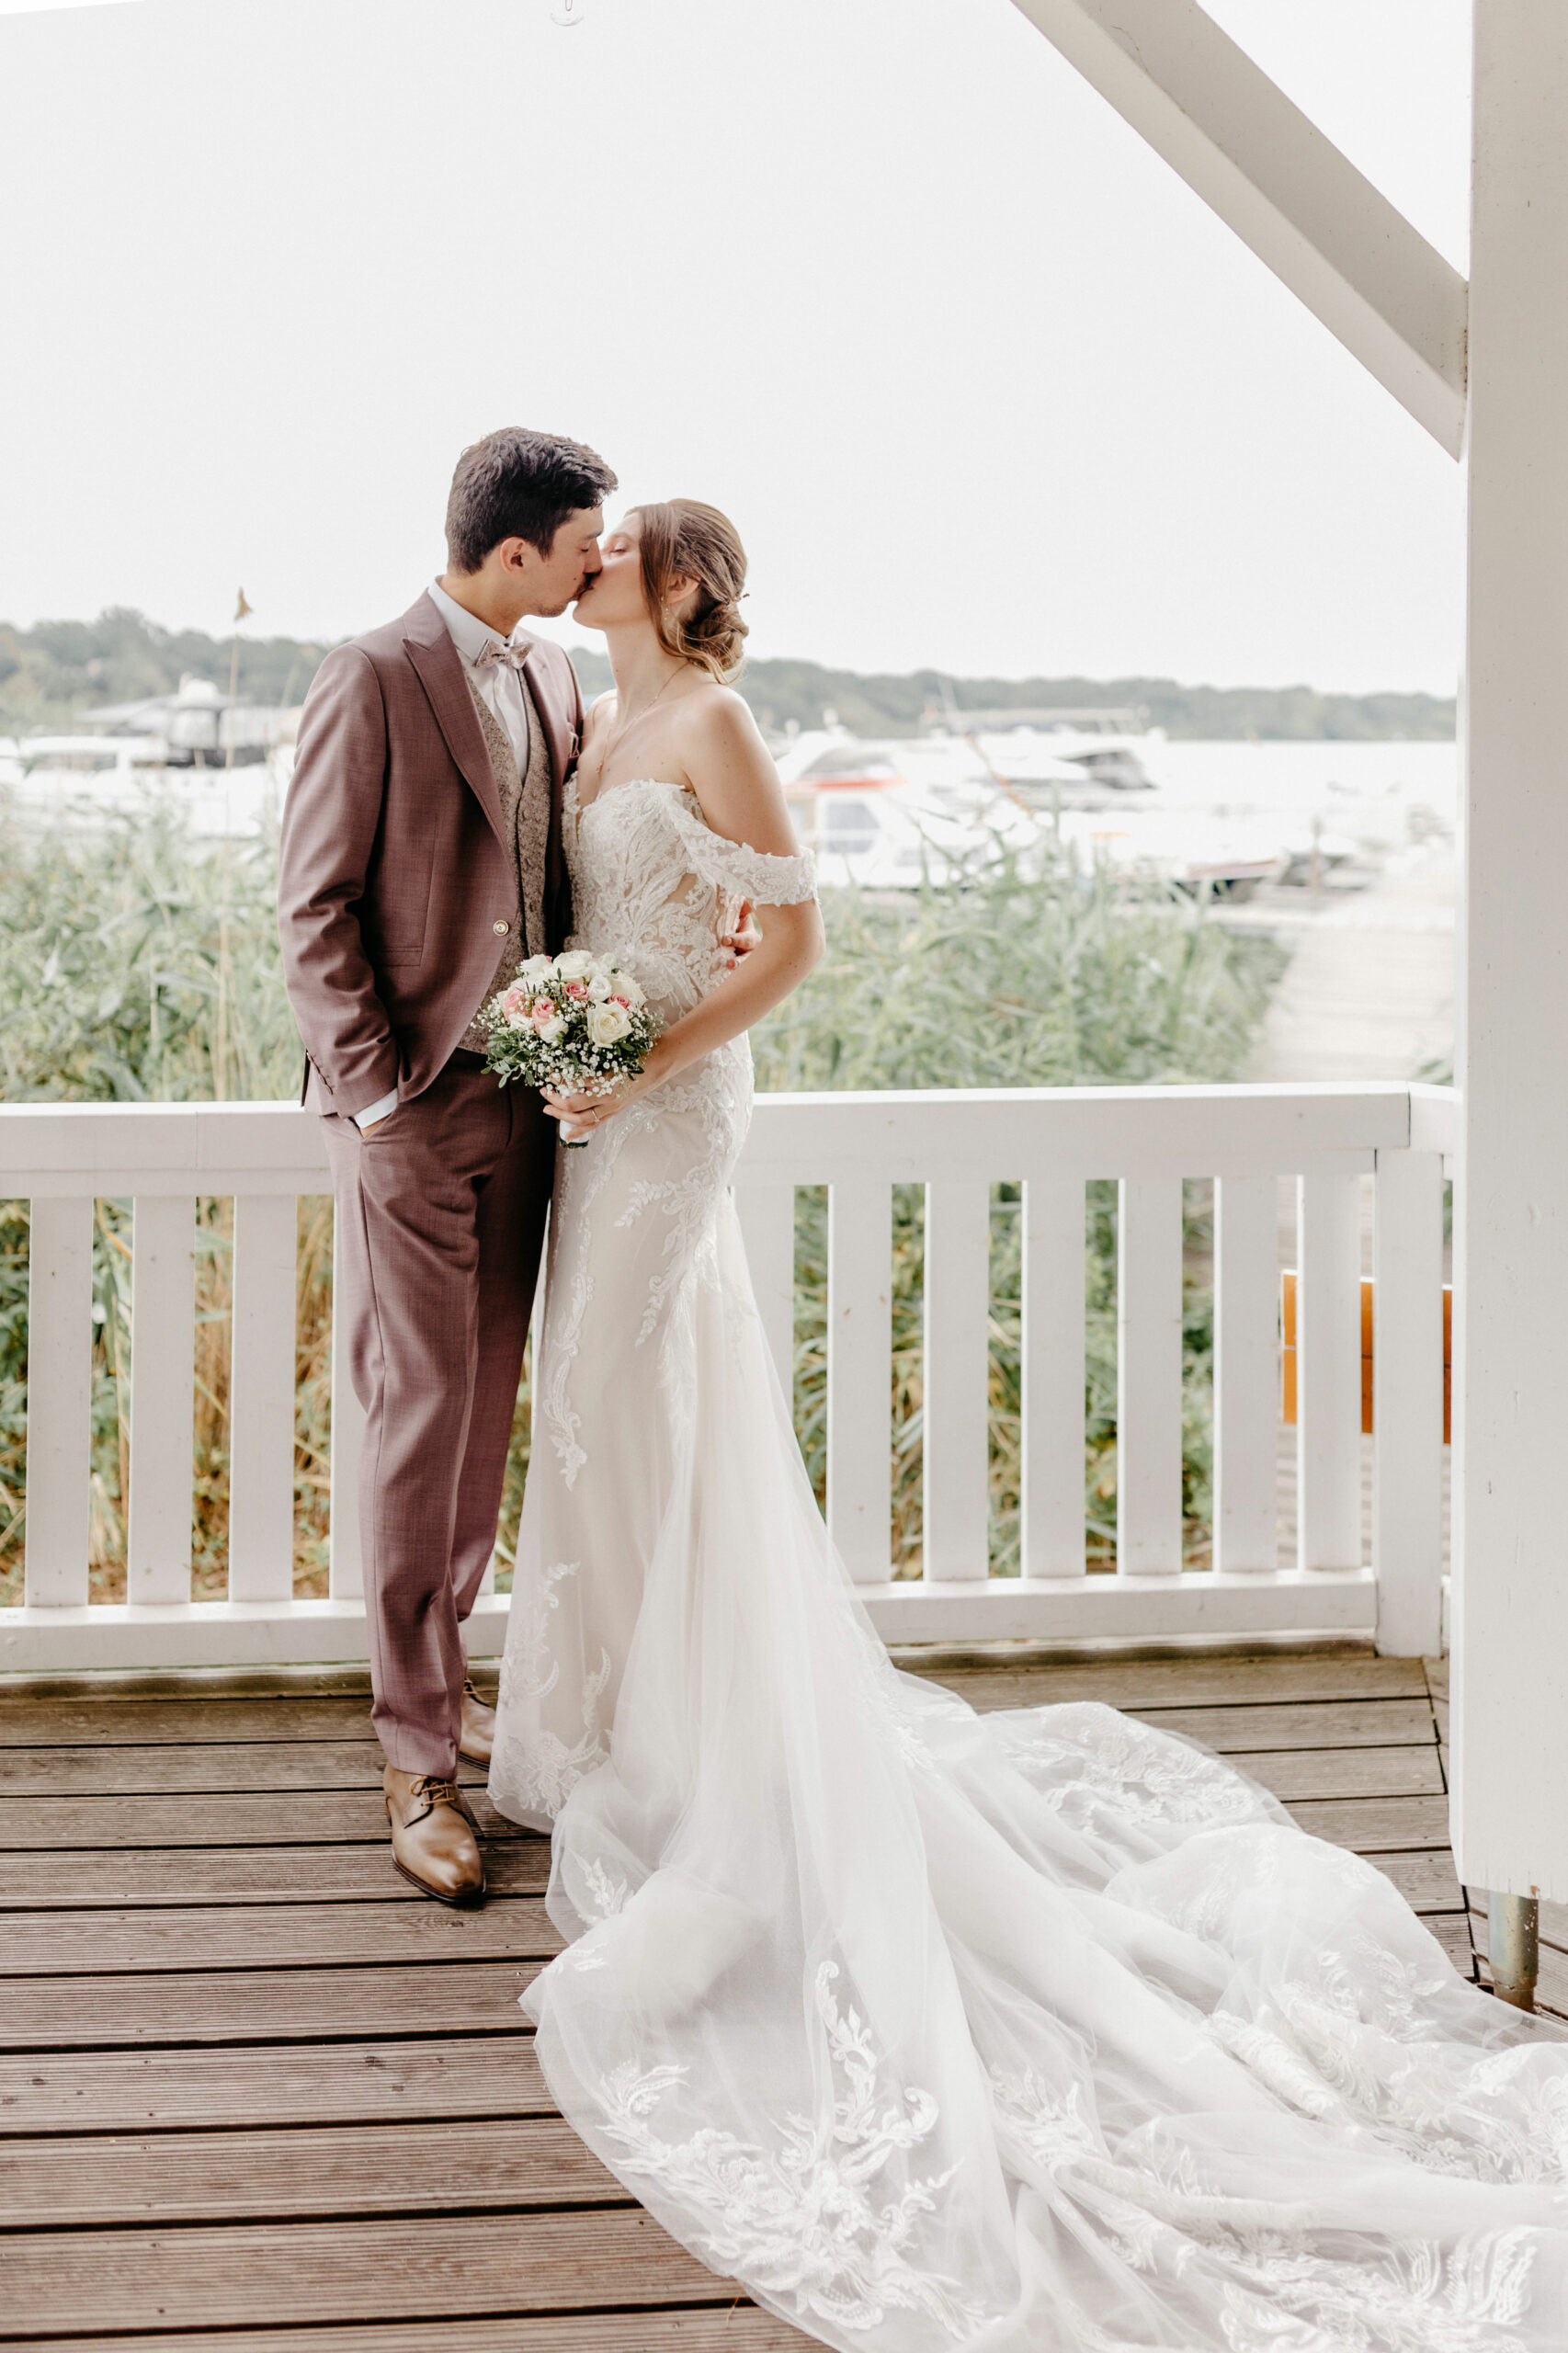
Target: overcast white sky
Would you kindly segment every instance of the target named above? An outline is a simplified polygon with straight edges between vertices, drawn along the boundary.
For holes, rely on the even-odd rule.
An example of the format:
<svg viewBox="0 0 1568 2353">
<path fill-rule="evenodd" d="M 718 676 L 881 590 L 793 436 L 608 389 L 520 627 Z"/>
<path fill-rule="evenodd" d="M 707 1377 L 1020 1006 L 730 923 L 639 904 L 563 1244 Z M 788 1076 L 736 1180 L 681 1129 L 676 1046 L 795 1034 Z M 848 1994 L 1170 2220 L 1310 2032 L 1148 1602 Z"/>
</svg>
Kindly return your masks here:
<svg viewBox="0 0 1568 2353">
<path fill-rule="evenodd" d="M 402 611 L 439 563 L 445 490 L 458 449 L 503 421 L 568 430 L 601 448 L 628 495 L 699 494 L 732 512 L 751 551 L 753 651 L 872 668 L 1094 675 L 1451 690 L 1459 657 L 1461 531 L 1460 472 L 1004 0 L 585 0 L 581 26 L 561 28 L 545 0 L 148 0 L 15 13 L 0 1 L 0 213 L 7 222 L 0 484 L 0 616 L 20 622 L 131 603 L 164 622 L 222 630 L 243 582 L 259 631 L 342 635 Z M 1450 258 L 1464 259 L 1469 15 L 1465 0 L 1213 0 L 1212 11 Z"/>
</svg>

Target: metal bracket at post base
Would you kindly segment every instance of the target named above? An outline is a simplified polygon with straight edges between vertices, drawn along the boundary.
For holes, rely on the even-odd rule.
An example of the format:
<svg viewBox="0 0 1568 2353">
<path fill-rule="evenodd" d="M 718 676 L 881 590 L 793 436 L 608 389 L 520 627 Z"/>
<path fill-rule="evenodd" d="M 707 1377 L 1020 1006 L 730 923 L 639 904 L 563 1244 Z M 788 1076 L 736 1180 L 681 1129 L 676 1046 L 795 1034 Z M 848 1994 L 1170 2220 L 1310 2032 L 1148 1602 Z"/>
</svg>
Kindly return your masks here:
<svg viewBox="0 0 1568 2353">
<path fill-rule="evenodd" d="M 1524 2010 L 1534 2011 L 1539 1968 L 1539 1900 L 1534 1897 L 1490 1892 L 1488 1897 L 1488 1950 L 1494 1992 L 1498 1998 Z"/>
</svg>

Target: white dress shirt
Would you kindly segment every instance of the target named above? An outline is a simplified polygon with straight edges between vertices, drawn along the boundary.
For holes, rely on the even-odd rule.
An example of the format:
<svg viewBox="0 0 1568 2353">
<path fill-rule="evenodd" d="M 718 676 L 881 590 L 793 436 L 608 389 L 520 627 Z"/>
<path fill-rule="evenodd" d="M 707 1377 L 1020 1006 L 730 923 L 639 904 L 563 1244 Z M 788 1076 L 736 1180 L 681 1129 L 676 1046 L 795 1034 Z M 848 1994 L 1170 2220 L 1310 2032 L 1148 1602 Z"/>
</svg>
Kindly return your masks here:
<svg viewBox="0 0 1568 2353">
<path fill-rule="evenodd" d="M 515 632 L 509 642 L 453 598 L 437 581 L 428 591 L 445 624 L 470 682 L 505 728 L 522 773 L 527 773 L 529 751 L 528 716 L 521 680 L 517 669 L 506 663 L 480 663 L 479 658 L 488 645 L 509 643 L 525 652 L 531 648 L 532 640 Z M 361 1131 L 380 1121 L 397 1107 L 396 1088 L 354 1116 Z"/>
</svg>

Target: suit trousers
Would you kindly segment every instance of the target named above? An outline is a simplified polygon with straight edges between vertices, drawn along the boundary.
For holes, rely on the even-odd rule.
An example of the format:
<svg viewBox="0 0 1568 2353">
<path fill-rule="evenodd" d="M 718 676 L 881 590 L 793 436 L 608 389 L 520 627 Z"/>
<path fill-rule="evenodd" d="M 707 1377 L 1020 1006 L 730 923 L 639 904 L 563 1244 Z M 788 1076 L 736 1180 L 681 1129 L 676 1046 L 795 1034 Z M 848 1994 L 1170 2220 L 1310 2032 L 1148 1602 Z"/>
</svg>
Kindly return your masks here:
<svg viewBox="0 0 1568 2353">
<path fill-rule="evenodd" d="M 361 1545 L 374 1699 L 372 1719 L 390 1764 L 402 1770 L 449 1779 L 455 1772 L 462 1687 L 467 1671 L 461 1631 L 492 1555 L 553 1170 L 554 1128 L 535 1091 L 507 1087 L 464 1054 L 449 1063 L 431 1086 L 365 1135 L 346 1115 L 324 1119 L 339 1222 L 342 1293 L 334 1309 L 348 1317 L 351 1379 L 368 1418 L 360 1476 Z"/>
</svg>

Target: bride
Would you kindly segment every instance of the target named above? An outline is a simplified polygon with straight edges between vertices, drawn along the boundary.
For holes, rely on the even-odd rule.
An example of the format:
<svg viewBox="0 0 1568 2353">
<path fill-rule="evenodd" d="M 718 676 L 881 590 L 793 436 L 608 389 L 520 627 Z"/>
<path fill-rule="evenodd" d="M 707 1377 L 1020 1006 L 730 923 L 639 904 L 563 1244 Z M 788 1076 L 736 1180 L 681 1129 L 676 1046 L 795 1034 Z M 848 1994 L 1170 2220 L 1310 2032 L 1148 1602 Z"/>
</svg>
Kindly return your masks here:
<svg viewBox="0 0 1568 2353">
<path fill-rule="evenodd" d="M 824 1533 L 755 1306 L 728 1183 L 747 1129 L 751 1078 L 745 1029 L 802 978 L 823 949 L 810 859 L 797 853 L 778 784 L 743 703 L 722 685 L 738 665 L 744 553 L 713 508 L 678 500 L 629 516 L 576 613 L 608 636 L 618 691 L 595 709 L 565 813 L 578 944 L 633 970 L 665 1024 L 646 1072 L 609 1103 L 554 1100 L 563 1131 L 588 1140 L 559 1158 L 533 1438 L 490 1786 L 504 1813 L 554 1834 L 549 1910 L 568 1944 L 525 1995 L 548 2085 L 582 2138 L 679 2240 L 764 2305 L 843 2353 L 1559 2353 L 1568 2336 L 1568 2036 L 1467 1987 L 1381 1873 L 1293 1828 L 1279 1804 L 1205 1752 L 1094 1704 L 987 1715 L 892 1667 Z M 718 946 L 745 899 L 757 906 L 762 940 L 733 972 Z"/>
</svg>

